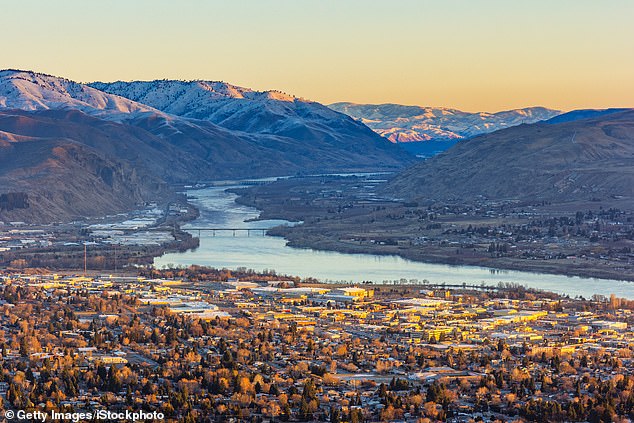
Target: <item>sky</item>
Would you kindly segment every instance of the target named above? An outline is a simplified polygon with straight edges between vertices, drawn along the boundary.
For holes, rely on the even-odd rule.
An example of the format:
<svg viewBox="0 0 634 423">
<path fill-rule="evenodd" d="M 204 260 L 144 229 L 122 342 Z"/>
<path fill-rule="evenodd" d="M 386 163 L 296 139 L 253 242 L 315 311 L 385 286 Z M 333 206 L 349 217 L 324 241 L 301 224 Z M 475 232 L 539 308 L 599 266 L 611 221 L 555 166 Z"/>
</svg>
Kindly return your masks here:
<svg viewBox="0 0 634 423">
<path fill-rule="evenodd" d="M 0 68 L 28 69 L 84 82 L 125 80 L 180 79 L 220 80 L 259 90 L 274 89 L 320 102 L 393 103 L 457 108 L 468 111 L 494 111 L 539 105 L 564 110 L 579 108 L 634 107 L 634 0 L 555 0 L 389 0 L 258 0 L 248 1 L 176 0 L 110 0 L 106 2 L 87 0 L 33 0 L 21 2 L 0 0 L 0 26 L 3 36 L 0 58 Z"/>
</svg>

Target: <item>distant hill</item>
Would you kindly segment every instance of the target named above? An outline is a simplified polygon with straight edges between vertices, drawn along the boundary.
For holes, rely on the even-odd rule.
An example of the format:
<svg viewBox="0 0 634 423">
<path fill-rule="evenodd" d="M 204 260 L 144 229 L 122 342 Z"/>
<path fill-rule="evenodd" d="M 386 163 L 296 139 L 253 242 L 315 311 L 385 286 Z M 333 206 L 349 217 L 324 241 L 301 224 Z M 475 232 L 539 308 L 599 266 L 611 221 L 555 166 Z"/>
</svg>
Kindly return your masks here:
<svg viewBox="0 0 634 423">
<path fill-rule="evenodd" d="M 482 197 L 493 199 L 519 199 L 556 201 L 585 200 L 615 197 L 634 198 L 634 109 L 622 111 L 563 123 L 539 123 L 519 126 L 476 137 L 459 143 L 442 154 L 415 165 L 401 173 L 387 184 L 385 192 L 398 197 L 436 200 L 451 200 L 462 201 Z"/>
<path fill-rule="evenodd" d="M 332 109 L 349 115 L 362 122 L 381 135 L 396 143 L 405 143 L 406 148 L 411 151 L 428 153 L 449 148 L 456 141 L 514 126 L 525 123 L 526 124 L 549 119 L 562 112 L 541 107 L 534 107 L 491 113 L 484 112 L 474 113 L 465 112 L 455 109 L 431 107 L 409 106 L 394 104 L 357 104 L 344 102 L 328 105 Z M 447 144 L 444 148 L 442 142 L 432 148 L 421 143 L 432 141 L 436 142 L 447 141 L 454 141 Z"/>
<path fill-rule="evenodd" d="M 160 198 L 166 200 L 171 194 L 170 184 L 219 179 L 229 179 L 310 173 L 398 169 L 412 160 L 411 156 L 349 117 L 331 110 L 320 104 L 296 99 L 277 93 L 259 93 L 225 84 L 218 85 L 207 96 L 199 83 L 178 82 L 130 83 L 135 87 L 143 87 L 143 100 L 164 99 L 156 104 L 168 111 L 83 84 L 52 76 L 27 71 L 5 70 L 0 75 L 0 220 L 60 220 L 128 209 L 137 202 Z M 3 197 L 16 192 L 27 194 L 29 207 L 3 207 Z M 171 101 L 187 87 L 194 89 L 182 98 L 178 109 Z"/>
<path fill-rule="evenodd" d="M 611 108 L 609 109 L 586 109 L 574 110 L 554 117 L 546 121 L 546 123 L 554 124 L 574 121 L 579 120 L 599 117 L 610 114 L 629 110 L 626 108 Z"/>
</svg>

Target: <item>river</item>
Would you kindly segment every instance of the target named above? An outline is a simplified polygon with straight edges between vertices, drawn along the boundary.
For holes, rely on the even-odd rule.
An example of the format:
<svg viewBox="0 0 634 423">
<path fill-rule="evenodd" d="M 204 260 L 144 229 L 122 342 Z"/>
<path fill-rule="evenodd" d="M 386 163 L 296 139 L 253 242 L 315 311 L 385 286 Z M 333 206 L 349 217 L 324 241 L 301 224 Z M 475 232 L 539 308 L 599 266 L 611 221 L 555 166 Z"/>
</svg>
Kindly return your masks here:
<svg viewBox="0 0 634 423">
<path fill-rule="evenodd" d="M 285 239 L 253 233 L 249 236 L 244 232 L 221 231 L 216 233 L 202 231 L 200 235 L 200 246 L 196 249 L 181 253 L 170 253 L 155 259 L 154 263 L 157 268 L 167 266 L 195 264 L 219 268 L 235 269 L 241 267 L 262 271 L 266 269 L 274 270 L 278 273 L 306 277 L 314 277 L 324 282 L 345 282 L 358 283 L 364 281 L 379 283 L 386 281 L 403 280 L 409 283 L 426 280 L 432 283 L 460 284 L 465 283 L 495 285 L 501 282 L 513 282 L 527 286 L 574 296 L 581 295 L 587 298 L 595 294 L 608 296 L 613 293 L 619 297 L 634 299 L 634 283 L 625 281 L 575 277 L 515 271 L 500 271 L 474 266 L 454 266 L 416 262 L 393 256 L 380 256 L 368 254 L 348 254 L 287 247 Z M 221 186 L 188 191 L 191 201 L 200 211 L 199 218 L 183 226 L 184 229 L 197 227 L 268 228 L 289 222 L 273 220 L 251 221 L 259 216 L 259 210 L 235 203 L 236 195 L 225 191 L 229 186 Z"/>
</svg>

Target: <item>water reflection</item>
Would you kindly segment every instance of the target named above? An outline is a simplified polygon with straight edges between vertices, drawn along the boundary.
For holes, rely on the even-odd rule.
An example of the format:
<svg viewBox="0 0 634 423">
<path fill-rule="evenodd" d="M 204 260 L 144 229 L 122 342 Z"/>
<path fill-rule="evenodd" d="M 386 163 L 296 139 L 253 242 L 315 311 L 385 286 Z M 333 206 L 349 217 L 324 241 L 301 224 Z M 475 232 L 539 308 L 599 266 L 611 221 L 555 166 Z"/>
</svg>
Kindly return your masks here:
<svg viewBox="0 0 634 423">
<path fill-rule="evenodd" d="M 302 277 L 315 277 L 323 281 L 341 281 L 358 283 L 362 281 L 372 281 L 376 283 L 398 281 L 410 282 L 427 280 L 431 283 L 463 284 L 461 283 L 496 285 L 500 282 L 510 282 L 571 295 L 589 297 L 596 293 L 606 295 L 613 293 L 620 297 L 634 299 L 634 283 L 624 281 L 571 277 L 465 266 L 454 266 L 414 262 L 394 256 L 380 256 L 364 254 L 345 254 L 287 247 L 285 239 L 240 232 L 235 233 L 223 231 L 214 233 L 200 232 L 200 247 L 193 251 L 167 254 L 154 260 L 157 268 L 169 265 L 189 265 L 193 264 L 232 269 L 242 267 L 258 270 L 273 269 L 280 273 L 295 275 Z M 192 201 L 200 210 L 200 218 L 183 227 L 266 228 L 289 222 L 276 220 L 252 221 L 260 215 L 256 209 L 238 204 L 234 201 L 237 195 L 225 192 L 225 186 L 191 191 Z"/>
</svg>

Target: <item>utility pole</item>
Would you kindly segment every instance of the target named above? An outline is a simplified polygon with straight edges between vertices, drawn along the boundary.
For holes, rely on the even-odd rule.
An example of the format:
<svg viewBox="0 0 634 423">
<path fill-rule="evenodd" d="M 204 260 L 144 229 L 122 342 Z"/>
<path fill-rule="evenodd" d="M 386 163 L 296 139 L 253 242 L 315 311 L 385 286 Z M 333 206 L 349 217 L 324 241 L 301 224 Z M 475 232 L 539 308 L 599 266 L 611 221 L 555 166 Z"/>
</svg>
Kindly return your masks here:
<svg viewBox="0 0 634 423">
<path fill-rule="evenodd" d="M 87 245 L 84 241 L 84 276 L 86 276 L 87 270 Z"/>
</svg>

